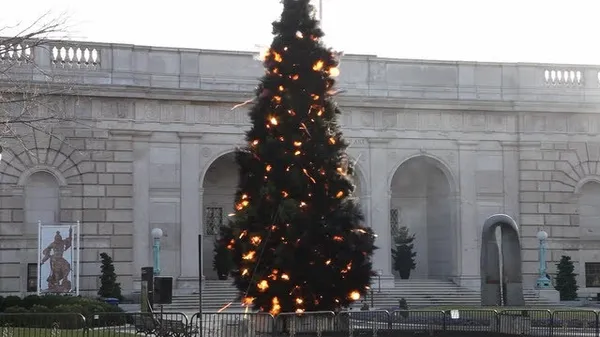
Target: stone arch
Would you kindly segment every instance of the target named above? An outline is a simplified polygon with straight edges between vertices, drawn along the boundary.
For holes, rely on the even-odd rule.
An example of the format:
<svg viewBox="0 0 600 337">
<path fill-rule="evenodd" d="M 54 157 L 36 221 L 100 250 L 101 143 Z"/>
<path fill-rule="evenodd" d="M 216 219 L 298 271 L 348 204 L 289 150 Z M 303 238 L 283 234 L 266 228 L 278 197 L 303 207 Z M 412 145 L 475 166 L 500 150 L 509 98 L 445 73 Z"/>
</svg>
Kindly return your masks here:
<svg viewBox="0 0 600 337">
<path fill-rule="evenodd" d="M 585 185 L 591 182 L 599 183 L 600 185 L 600 176 L 596 175 L 589 175 L 582 178 L 575 184 L 573 193 L 577 195 L 578 195 L 582 194 L 582 190 Z"/>
<path fill-rule="evenodd" d="M 354 177 L 353 182 L 356 187 L 354 194 L 354 196 L 360 204 L 363 214 L 365 218 L 365 223 L 369 218 L 369 206 L 370 194 L 369 187 L 367 183 L 365 172 L 362 166 L 355 157 L 349 154 L 346 154 L 349 160 L 353 162 L 354 168 Z"/>
<path fill-rule="evenodd" d="M 457 218 L 456 184 L 448 167 L 443 161 L 436 157 L 428 154 L 417 154 L 406 158 L 398 163 L 388 176 L 390 189 L 390 212 L 391 246 L 393 247 L 393 238 L 396 227 L 408 227 L 410 232 L 416 236 L 414 243 L 417 254 L 416 258 L 417 266 L 413 272 L 414 278 L 421 278 L 450 279 L 459 273 L 458 252 L 459 232 Z"/>
<path fill-rule="evenodd" d="M 581 180 L 576 186 L 573 203 L 577 206 L 577 213 L 572 221 L 578 225 L 578 236 L 585 242 L 585 238 L 596 237 L 600 234 L 600 210 L 598 206 L 600 205 L 600 179 L 596 176 L 591 176 Z M 587 262 L 596 262 L 598 258 L 598 251 L 595 245 L 589 245 L 582 244 L 580 248 L 577 261 L 576 270 L 578 284 L 587 287 L 591 287 L 600 284 L 600 280 L 593 274 L 589 275 L 586 273 L 585 266 Z"/>
<path fill-rule="evenodd" d="M 229 154 L 234 154 L 236 150 L 235 148 L 226 148 L 209 157 L 209 158 L 204 166 L 201 170 L 199 176 L 200 185 L 203 186 L 203 183 L 206 175 L 208 171 L 214 163 L 222 157 Z"/>
<path fill-rule="evenodd" d="M 32 175 L 41 172 L 45 172 L 51 175 L 57 180 L 58 186 L 62 187 L 67 186 L 67 181 L 64 177 L 61 172 L 54 168 L 50 166 L 46 165 L 36 165 L 36 166 L 28 168 L 24 171 L 22 173 L 17 182 L 17 186 L 23 187 Z"/>
<path fill-rule="evenodd" d="M 38 221 L 45 223 L 55 223 L 60 221 L 60 179 L 48 170 L 36 170 L 29 172 L 28 176 L 23 176 L 22 183 L 24 191 L 24 234 L 33 234 L 37 232 L 37 225 Z"/>
<path fill-rule="evenodd" d="M 228 220 L 228 215 L 233 211 L 235 192 L 237 187 L 238 177 L 238 169 L 235 160 L 235 149 L 227 149 L 214 154 L 199 175 L 202 196 L 201 198 L 202 202 L 201 209 L 203 238 L 202 267 L 202 274 L 208 279 L 216 279 L 217 275 L 213 268 L 213 263 L 214 254 L 213 249 L 214 241 L 218 234 L 219 226 L 226 224 Z"/>
<path fill-rule="evenodd" d="M 390 171 L 388 172 L 387 179 L 388 179 L 387 186 L 391 186 L 394 175 L 402 165 L 416 158 L 423 158 L 434 165 L 443 172 L 448 180 L 453 196 L 458 192 L 457 184 L 457 180 L 455 175 L 450 168 L 450 166 L 441 158 L 437 156 L 427 153 L 420 152 L 409 156 L 401 160 L 397 161 Z"/>
<path fill-rule="evenodd" d="M 81 175 L 93 171 L 93 165 L 88 159 L 86 155 L 65 145 L 57 149 L 51 148 L 38 148 L 26 149 L 21 147 L 18 151 L 7 149 L 3 150 L 3 157 L 0 163 L 0 175 L 2 183 L 17 185 L 22 186 L 24 177 L 37 171 L 41 170 L 46 171 L 56 177 L 62 187 L 72 184 L 81 184 Z"/>
<path fill-rule="evenodd" d="M 481 284 L 481 302 L 482 306 L 496 306 L 502 303 L 507 306 L 525 306 L 523 294 L 522 279 L 522 269 L 521 248 L 518 225 L 511 217 L 505 214 L 495 214 L 486 219 L 483 226 L 482 234 L 480 264 Z M 500 228 L 500 239 L 497 238 L 497 228 Z M 498 241 L 501 241 L 501 251 L 499 250 Z M 504 301 L 502 301 L 501 293 L 504 295 Z"/>
</svg>

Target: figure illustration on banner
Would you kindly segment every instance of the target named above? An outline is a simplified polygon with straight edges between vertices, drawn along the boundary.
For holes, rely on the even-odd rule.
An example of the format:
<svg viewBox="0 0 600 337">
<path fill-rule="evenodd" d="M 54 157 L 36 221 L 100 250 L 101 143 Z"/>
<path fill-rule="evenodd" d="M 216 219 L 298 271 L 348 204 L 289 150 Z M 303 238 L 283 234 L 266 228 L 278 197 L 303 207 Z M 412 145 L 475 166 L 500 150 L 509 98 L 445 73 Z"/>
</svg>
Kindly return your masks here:
<svg viewBox="0 0 600 337">
<path fill-rule="evenodd" d="M 71 264 L 63 257 L 64 253 L 72 247 L 72 228 L 69 228 L 69 237 L 63 239 L 60 231 L 56 231 L 54 237 L 54 241 L 49 244 L 42 252 L 43 257 L 41 261 L 42 266 L 49 259 L 50 270 L 47 280 L 47 292 L 56 293 L 61 293 L 70 292 L 72 289 L 72 285 L 69 279 L 69 275 L 71 271 Z"/>
</svg>

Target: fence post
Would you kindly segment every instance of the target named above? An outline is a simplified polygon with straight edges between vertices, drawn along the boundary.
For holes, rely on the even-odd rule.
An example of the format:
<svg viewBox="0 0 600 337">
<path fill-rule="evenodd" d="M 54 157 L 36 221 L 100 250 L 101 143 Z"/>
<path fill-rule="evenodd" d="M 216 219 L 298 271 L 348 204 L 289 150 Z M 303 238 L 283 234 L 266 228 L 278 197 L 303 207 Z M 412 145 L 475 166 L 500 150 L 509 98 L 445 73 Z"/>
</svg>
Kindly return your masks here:
<svg viewBox="0 0 600 337">
<path fill-rule="evenodd" d="M 600 317 L 597 311 L 594 311 L 594 314 L 596 314 L 596 323 L 594 329 L 594 333 L 597 337 L 600 333 L 600 325 L 598 321 Z"/>
</svg>

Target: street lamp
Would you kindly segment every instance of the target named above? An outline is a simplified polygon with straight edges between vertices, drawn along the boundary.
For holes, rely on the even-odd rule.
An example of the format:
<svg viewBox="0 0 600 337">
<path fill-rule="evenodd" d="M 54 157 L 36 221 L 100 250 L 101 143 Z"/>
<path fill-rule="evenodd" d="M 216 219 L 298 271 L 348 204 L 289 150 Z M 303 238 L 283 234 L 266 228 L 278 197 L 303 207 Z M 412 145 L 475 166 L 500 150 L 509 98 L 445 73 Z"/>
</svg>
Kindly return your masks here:
<svg viewBox="0 0 600 337">
<path fill-rule="evenodd" d="M 547 289 L 551 287 L 550 281 L 546 275 L 546 241 L 548 237 L 548 233 L 541 229 L 536 236 L 539 241 L 539 276 L 536 283 L 536 287 L 539 289 Z"/>
<path fill-rule="evenodd" d="M 158 228 L 154 228 L 151 232 L 151 234 L 153 238 L 153 266 L 154 272 L 153 270 L 154 275 L 160 275 L 160 240 L 163 235 L 163 233 L 162 229 Z"/>
</svg>

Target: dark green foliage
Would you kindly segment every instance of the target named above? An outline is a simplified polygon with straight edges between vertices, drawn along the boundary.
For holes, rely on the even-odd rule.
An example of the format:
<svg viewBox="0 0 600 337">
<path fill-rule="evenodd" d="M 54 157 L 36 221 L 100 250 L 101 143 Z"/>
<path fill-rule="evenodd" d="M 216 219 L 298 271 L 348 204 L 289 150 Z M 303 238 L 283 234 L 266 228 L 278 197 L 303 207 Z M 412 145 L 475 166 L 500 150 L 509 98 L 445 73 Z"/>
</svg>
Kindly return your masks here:
<svg viewBox="0 0 600 337">
<path fill-rule="evenodd" d="M 223 226 L 220 230 L 220 236 L 214 240 L 214 249 L 213 268 L 217 273 L 219 279 L 227 279 L 227 277 L 231 271 L 233 266 L 233 262 L 232 257 L 230 246 L 231 234 L 231 228 L 227 226 Z"/>
<path fill-rule="evenodd" d="M 239 166 L 239 179 L 235 204 L 235 215 L 229 225 L 232 229 L 234 272 L 234 282 L 241 296 L 253 299 L 253 308 L 262 311 L 280 312 L 336 310 L 347 306 L 360 296 L 364 296 L 373 276 L 371 258 L 375 248 L 373 231 L 363 225 L 364 217 L 353 195 L 353 171 L 345 153 L 347 146 L 337 122 L 337 116 L 341 112 L 333 101 L 335 78 L 338 72 L 338 55 L 321 43 L 323 35 L 308 0 L 284 0 L 281 19 L 273 24 L 274 39 L 264 60 L 265 72 L 257 88 L 254 104 L 249 113 L 252 126 L 246 134 L 247 145 L 237 151 L 236 160 Z"/>
<path fill-rule="evenodd" d="M 125 318 L 122 316 L 123 310 L 118 307 L 111 305 L 95 299 L 80 297 L 53 295 L 47 295 L 43 296 L 31 295 L 22 299 L 13 296 L 5 298 L 4 301 L 0 301 L 0 311 L 10 315 L 0 315 L 0 326 L 5 325 L 16 327 L 41 328 L 50 328 L 54 325 L 58 325 L 62 329 L 83 329 L 84 320 L 79 315 L 83 316 L 88 323 L 92 322 L 96 326 L 103 326 L 119 324 L 123 323 Z M 107 315 L 100 315 L 98 319 L 94 319 L 94 315 L 100 313 L 110 313 Z M 10 305 L 5 307 L 7 298 Z"/>
<path fill-rule="evenodd" d="M 415 238 L 415 235 L 410 235 L 407 227 L 401 227 L 394 240 L 395 249 L 392 249 L 392 256 L 395 270 L 398 271 L 402 279 L 408 279 L 410 275 L 410 272 L 416 268 L 415 258 L 417 252 L 413 252 L 414 246 L 413 242 Z"/>
<path fill-rule="evenodd" d="M 557 274 L 555 278 L 555 289 L 559 291 L 561 300 L 569 301 L 578 299 L 577 293 L 578 287 L 576 279 L 576 275 L 578 275 L 574 273 L 574 265 L 572 261 L 570 256 L 562 255 L 561 259 L 557 265 Z"/>
<path fill-rule="evenodd" d="M 400 312 L 400 315 L 405 318 L 408 318 L 409 316 L 409 309 L 408 304 L 405 298 L 401 298 L 398 302 L 399 306 L 399 310 L 404 310 Z"/>
<path fill-rule="evenodd" d="M 98 295 L 103 298 L 116 298 L 122 301 L 123 297 L 121 291 L 120 283 L 117 283 L 117 277 L 113 263 L 112 258 L 108 254 L 103 252 L 100 256 L 102 260 L 101 273 L 100 279 L 101 281 L 101 286 L 98 291 Z"/>
</svg>

